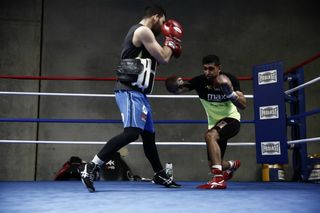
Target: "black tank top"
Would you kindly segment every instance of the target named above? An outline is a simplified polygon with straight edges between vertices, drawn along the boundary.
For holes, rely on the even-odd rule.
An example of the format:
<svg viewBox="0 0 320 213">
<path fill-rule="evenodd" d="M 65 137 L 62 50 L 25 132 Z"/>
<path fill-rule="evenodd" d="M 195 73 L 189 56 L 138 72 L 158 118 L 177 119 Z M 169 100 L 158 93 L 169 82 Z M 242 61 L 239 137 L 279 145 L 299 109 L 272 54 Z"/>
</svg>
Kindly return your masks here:
<svg viewBox="0 0 320 213">
<path fill-rule="evenodd" d="M 137 58 L 137 57 L 142 58 L 148 58 L 152 60 L 152 69 L 155 70 L 156 68 L 157 63 L 156 61 L 150 54 L 142 44 L 141 47 L 136 47 L 132 42 L 133 35 L 136 29 L 144 25 L 140 24 L 137 24 L 137 25 L 132 26 L 129 30 L 126 36 L 122 45 L 122 48 L 121 55 L 120 59 L 124 59 Z M 132 84 L 127 84 L 117 81 L 115 86 L 115 90 L 134 90 L 141 91 L 141 89 L 135 86 L 130 85 Z"/>
</svg>

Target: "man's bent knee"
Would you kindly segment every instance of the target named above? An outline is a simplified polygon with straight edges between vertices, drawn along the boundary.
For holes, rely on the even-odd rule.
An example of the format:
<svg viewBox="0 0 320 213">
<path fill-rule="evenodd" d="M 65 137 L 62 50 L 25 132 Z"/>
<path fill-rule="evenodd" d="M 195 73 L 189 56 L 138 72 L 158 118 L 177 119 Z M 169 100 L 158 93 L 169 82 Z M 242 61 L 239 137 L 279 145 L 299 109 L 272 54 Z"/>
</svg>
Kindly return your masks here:
<svg viewBox="0 0 320 213">
<path fill-rule="evenodd" d="M 219 134 L 216 129 L 210 129 L 212 130 L 208 130 L 205 134 L 205 140 L 207 143 L 211 141 L 217 141 L 219 138 Z"/>
</svg>

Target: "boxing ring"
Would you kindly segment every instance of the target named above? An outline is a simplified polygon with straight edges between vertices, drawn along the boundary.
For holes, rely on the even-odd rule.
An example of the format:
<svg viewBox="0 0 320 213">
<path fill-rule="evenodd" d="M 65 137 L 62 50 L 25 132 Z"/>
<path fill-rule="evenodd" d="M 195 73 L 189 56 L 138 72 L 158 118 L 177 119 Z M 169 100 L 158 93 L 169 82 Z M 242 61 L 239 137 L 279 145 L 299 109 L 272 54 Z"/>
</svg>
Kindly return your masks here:
<svg viewBox="0 0 320 213">
<path fill-rule="evenodd" d="M 320 141 L 320 137 L 306 138 L 306 117 L 320 114 L 320 107 L 309 111 L 305 111 L 305 99 L 304 88 L 320 81 L 320 77 L 304 83 L 304 72 L 303 67 L 320 57 L 320 53 L 299 64 L 284 71 L 282 62 L 277 62 L 253 66 L 253 76 L 241 78 L 239 80 L 253 80 L 254 88 L 254 94 L 245 96 L 254 100 L 255 120 L 241 120 L 242 124 L 255 125 L 256 137 L 256 142 L 229 142 L 227 146 L 251 146 L 256 147 L 257 153 L 256 159 L 258 164 L 284 164 L 288 162 L 288 149 L 293 150 L 292 159 L 294 174 L 294 182 L 229 182 L 227 190 L 221 191 L 203 190 L 195 189 L 199 182 L 180 182 L 184 186 L 180 189 L 168 189 L 145 182 L 96 181 L 97 193 L 88 193 L 78 181 L 61 181 L 57 182 L 45 181 L 19 182 L 11 181 L 0 181 L 0 212 L 52 212 L 63 211 L 67 212 L 80 211 L 92 211 L 92 205 L 99 211 L 136 212 L 193 212 L 197 211 L 204 212 L 212 211 L 217 212 L 245 212 L 258 209 L 262 211 L 280 212 L 317 212 L 320 206 L 318 202 L 320 191 L 320 185 L 307 183 L 309 176 L 314 165 L 320 163 L 320 161 L 308 159 L 307 143 L 316 143 Z M 121 120 L 112 119 L 22 118 L 0 118 L 0 122 L 57 123 L 95 123 L 122 124 Z M 0 95 L 33 96 L 53 96 L 103 98 L 114 98 L 113 94 L 52 93 L 48 92 L 24 92 L 0 91 Z M 85 141 L 15 140 L 1 139 L 0 144 L 105 144 L 105 141 Z M 0 76 L 0 79 L 41 80 L 65 80 L 114 81 L 114 78 L 53 77 L 39 76 Z M 207 120 L 155 120 L 154 124 L 206 124 Z M 163 141 L 156 144 L 162 146 L 206 146 L 204 142 L 182 142 Z M 197 99 L 198 95 L 149 95 L 148 98 L 167 99 Z M 266 127 L 271 125 L 273 129 L 266 135 Z M 141 145 L 141 142 L 134 142 L 129 145 Z M 267 92 L 273 96 L 261 96 Z M 157 78 L 156 80 L 162 81 L 166 78 Z M 289 89 L 284 91 L 285 83 Z"/>
<path fill-rule="evenodd" d="M 97 193 L 88 193 L 83 187 L 79 181 L 66 181 L 48 182 L 40 181 L 38 182 L 0 182 L 0 210 L 2 213 L 13 212 L 30 212 L 34 213 L 47 212 L 128 212 L 138 213 L 145 212 L 184 212 L 188 213 L 197 212 L 258 212 L 277 212 L 316 213 L 319 209 L 319 197 L 320 189 L 319 185 L 287 182 L 288 183 L 278 182 L 230 182 L 227 190 L 214 191 L 212 190 L 201 190 L 194 188 L 200 183 L 194 182 L 181 182 L 184 186 L 179 189 L 170 189 L 144 182 L 127 182 L 121 181 L 95 182 Z"/>
</svg>

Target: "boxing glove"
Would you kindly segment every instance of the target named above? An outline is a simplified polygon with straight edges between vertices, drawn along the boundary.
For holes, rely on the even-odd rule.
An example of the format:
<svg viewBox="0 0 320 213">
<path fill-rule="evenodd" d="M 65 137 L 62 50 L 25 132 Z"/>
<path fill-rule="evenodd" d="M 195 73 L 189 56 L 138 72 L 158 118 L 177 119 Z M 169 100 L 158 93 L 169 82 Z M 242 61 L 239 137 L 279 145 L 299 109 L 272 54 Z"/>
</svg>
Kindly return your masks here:
<svg viewBox="0 0 320 213">
<path fill-rule="evenodd" d="M 174 75 L 173 75 L 169 77 L 165 80 L 165 85 L 167 90 L 171 93 L 175 93 L 179 91 L 179 89 L 181 89 L 183 85 L 183 80 L 180 78 Z"/>
<path fill-rule="evenodd" d="M 225 75 L 221 74 L 216 77 L 214 81 L 214 85 L 220 87 L 221 90 L 224 95 L 226 95 L 226 97 L 232 101 L 238 100 L 237 99 L 238 97 L 236 93 L 234 92 L 232 84 L 229 78 Z"/>
<path fill-rule="evenodd" d="M 166 37 L 166 39 L 164 45 L 164 46 L 168 46 L 172 51 L 172 55 L 177 58 L 180 56 L 182 51 L 181 50 L 181 44 L 174 39 L 170 37 Z"/>
<path fill-rule="evenodd" d="M 165 37 L 170 37 L 174 39 L 178 42 L 181 42 L 181 40 L 183 33 L 183 29 L 181 25 L 181 24 L 176 21 L 172 19 L 170 19 L 163 24 L 161 29 L 162 33 Z"/>
<path fill-rule="evenodd" d="M 164 45 L 169 47 L 172 51 L 172 53 L 177 59 L 181 54 L 181 40 L 183 33 L 183 29 L 181 25 L 176 21 L 171 19 L 169 20 L 163 24 L 161 29 L 162 33 L 166 38 Z"/>
</svg>

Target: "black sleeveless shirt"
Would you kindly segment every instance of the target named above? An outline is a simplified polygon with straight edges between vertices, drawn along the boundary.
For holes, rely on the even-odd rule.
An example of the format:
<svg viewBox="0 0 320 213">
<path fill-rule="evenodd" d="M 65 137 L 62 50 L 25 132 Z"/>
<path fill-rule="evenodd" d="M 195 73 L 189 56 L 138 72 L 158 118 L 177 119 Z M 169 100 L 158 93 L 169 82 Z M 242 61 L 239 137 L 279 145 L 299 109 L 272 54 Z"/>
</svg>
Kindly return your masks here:
<svg viewBox="0 0 320 213">
<path fill-rule="evenodd" d="M 144 25 L 140 24 L 137 24 L 137 25 L 132 26 L 129 30 L 126 36 L 122 45 L 122 48 L 120 60 L 123 59 L 138 58 L 136 57 L 143 58 L 148 58 L 152 60 L 152 70 L 155 70 L 157 65 L 157 61 L 153 58 L 143 45 L 139 47 L 134 46 L 133 42 L 132 44 L 133 35 L 136 29 Z M 134 90 L 142 92 L 141 89 L 136 86 L 132 86 L 129 82 L 128 84 L 117 81 L 115 87 L 115 91 L 118 90 Z"/>
</svg>

